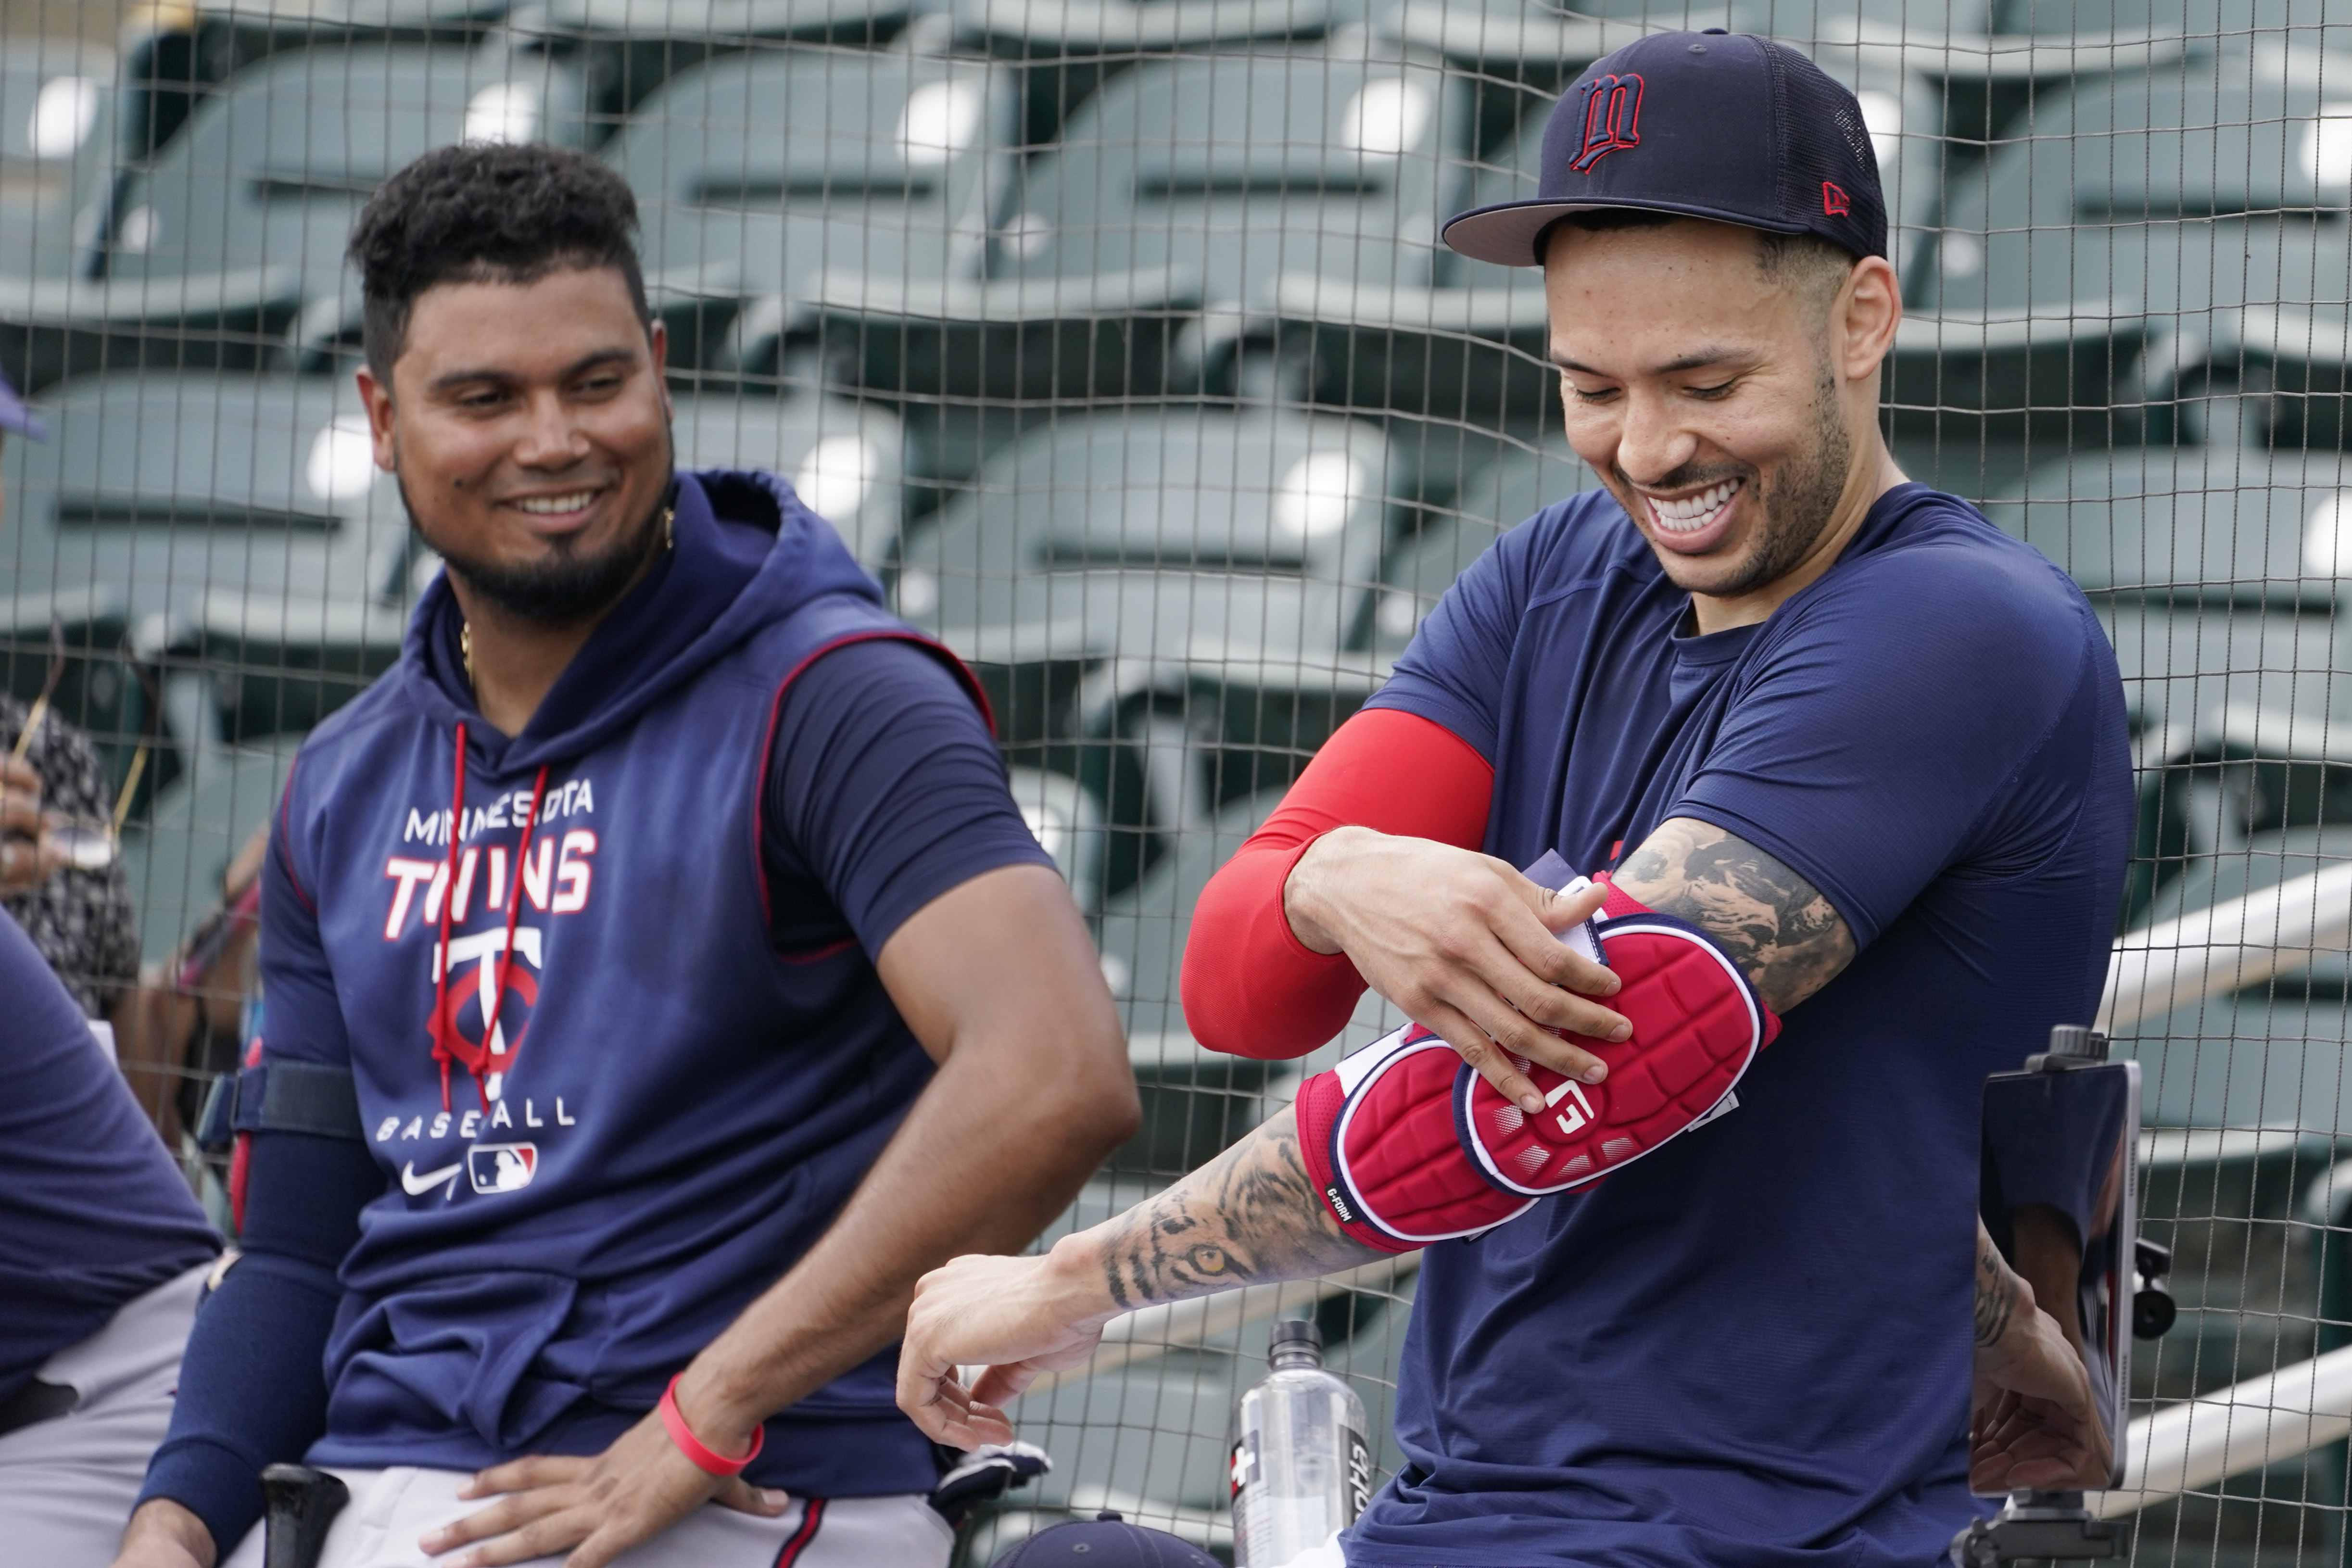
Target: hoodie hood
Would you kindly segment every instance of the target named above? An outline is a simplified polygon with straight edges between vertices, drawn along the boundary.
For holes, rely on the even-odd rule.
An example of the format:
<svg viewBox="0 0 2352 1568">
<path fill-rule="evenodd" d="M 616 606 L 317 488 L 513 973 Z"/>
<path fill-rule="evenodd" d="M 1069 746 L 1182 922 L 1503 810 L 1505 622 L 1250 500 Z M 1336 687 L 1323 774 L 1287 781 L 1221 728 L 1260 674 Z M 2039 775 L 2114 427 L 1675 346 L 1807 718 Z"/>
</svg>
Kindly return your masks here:
<svg viewBox="0 0 2352 1568">
<path fill-rule="evenodd" d="M 464 619 L 444 574 L 425 588 L 404 637 L 399 676 L 406 698 L 437 728 L 452 732 L 462 722 L 476 765 L 500 777 L 576 758 L 595 747 L 751 637 L 825 596 L 845 595 L 882 610 L 882 589 L 857 563 L 832 527 L 802 502 L 788 481 L 766 472 L 715 469 L 678 473 L 671 492 L 673 543 L 603 620 L 548 693 L 522 733 L 506 738 L 482 720 L 465 674 L 459 642 Z"/>
</svg>

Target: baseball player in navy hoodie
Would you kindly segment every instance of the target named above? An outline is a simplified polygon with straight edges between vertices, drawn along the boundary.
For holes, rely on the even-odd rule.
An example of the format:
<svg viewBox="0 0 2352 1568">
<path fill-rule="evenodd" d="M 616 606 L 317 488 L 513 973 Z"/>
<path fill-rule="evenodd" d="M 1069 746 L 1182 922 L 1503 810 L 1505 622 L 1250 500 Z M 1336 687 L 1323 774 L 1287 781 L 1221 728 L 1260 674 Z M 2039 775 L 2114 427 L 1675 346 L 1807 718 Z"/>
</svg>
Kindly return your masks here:
<svg viewBox="0 0 2352 1568">
<path fill-rule="evenodd" d="M 260 1468 L 305 1457 L 351 1485 L 323 1565 L 592 1563 L 944 1563 L 951 1533 L 924 1500 L 938 1474 L 929 1442 L 891 1405 L 896 1348 L 914 1279 L 957 1251 L 1024 1244 L 1136 1124 L 1137 1101 L 1115 1016 L 1078 914 L 1007 794 L 981 698 L 955 661 L 896 623 L 830 528 L 770 474 L 672 472 L 662 331 L 646 311 L 627 187 L 593 160 L 548 148 L 475 145 L 434 152 L 385 182 L 352 241 L 365 289 L 366 395 L 380 465 L 397 475 L 416 529 L 447 565 L 419 603 L 398 668 L 318 729 L 300 754 L 274 828 L 263 905 L 264 1046 L 239 1086 L 244 1254 L 197 1314 L 170 1436 L 158 1450 L 120 1561 L 150 1568 L 259 1563 Z"/>
</svg>

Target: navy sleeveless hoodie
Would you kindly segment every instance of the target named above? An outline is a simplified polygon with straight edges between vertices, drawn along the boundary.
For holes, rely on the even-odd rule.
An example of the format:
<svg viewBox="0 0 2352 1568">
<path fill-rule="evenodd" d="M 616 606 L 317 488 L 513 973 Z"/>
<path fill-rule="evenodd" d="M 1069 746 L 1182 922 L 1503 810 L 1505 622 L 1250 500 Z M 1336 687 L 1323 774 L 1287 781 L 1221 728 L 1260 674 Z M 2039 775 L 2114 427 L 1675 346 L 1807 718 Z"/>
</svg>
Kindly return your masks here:
<svg viewBox="0 0 2352 1568">
<path fill-rule="evenodd" d="M 623 668 L 570 668 L 520 736 L 500 737 L 474 712 L 457 654 L 458 613 L 444 582 L 423 595 L 397 668 L 320 727 L 299 753 L 278 824 L 287 869 L 314 929 L 274 931 L 266 1056 L 350 1067 L 384 1192 L 363 1210 L 326 1358 L 328 1434 L 308 1455 L 314 1464 L 475 1468 L 524 1453 L 597 1453 L 656 1403 L 666 1383 L 824 1234 L 932 1071 L 856 942 L 780 954 L 761 855 L 761 787 L 771 728 L 785 686 L 824 650 L 864 637 L 910 637 L 832 531 L 772 475 L 681 474 L 675 492 L 675 548 L 651 604 L 656 627 Z M 810 1496 L 876 1495 L 928 1489 L 937 1479 L 929 1447 L 893 1405 L 894 1348 L 773 1418 L 751 1480 Z"/>
</svg>

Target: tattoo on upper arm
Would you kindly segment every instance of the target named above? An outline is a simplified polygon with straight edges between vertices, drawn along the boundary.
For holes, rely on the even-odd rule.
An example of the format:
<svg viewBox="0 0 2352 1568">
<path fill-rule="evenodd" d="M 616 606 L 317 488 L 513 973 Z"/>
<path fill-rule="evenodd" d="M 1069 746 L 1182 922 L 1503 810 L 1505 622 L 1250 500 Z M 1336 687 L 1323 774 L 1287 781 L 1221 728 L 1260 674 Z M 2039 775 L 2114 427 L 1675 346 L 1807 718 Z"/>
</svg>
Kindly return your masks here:
<svg viewBox="0 0 2352 1568">
<path fill-rule="evenodd" d="M 1663 824 L 1629 857 L 1614 879 L 1626 893 L 1652 908 L 1698 925 L 1720 941 L 1755 985 L 1768 1006 L 1783 1013 L 1824 985 L 1853 958 L 1856 949 L 1851 931 L 1825 897 L 1783 862 L 1717 826 L 1675 817 Z"/>
<path fill-rule="evenodd" d="M 1209 1163 L 1109 1223 L 1100 1255 L 1109 1292 L 1123 1310 L 1189 1298 L 1257 1282 L 1311 1278 L 1385 1256 L 1346 1236 L 1317 1194 L 1303 1163 L 1293 1113 L 1286 1109 Z"/>
</svg>

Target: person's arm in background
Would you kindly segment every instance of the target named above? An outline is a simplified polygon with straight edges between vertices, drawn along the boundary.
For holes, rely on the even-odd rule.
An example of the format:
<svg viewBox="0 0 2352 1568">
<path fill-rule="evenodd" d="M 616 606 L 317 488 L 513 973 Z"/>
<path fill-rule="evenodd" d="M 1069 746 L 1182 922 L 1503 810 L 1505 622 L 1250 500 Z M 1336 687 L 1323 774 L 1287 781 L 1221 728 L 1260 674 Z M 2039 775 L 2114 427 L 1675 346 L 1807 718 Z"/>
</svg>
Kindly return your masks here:
<svg viewBox="0 0 2352 1568">
<path fill-rule="evenodd" d="M 43 844 L 43 780 L 28 762 L 0 752 L 0 897 L 16 897 L 29 892 L 69 863 L 61 847 Z"/>
<path fill-rule="evenodd" d="M 171 1427 L 153 1458 L 117 1563 L 119 1568 L 208 1568 L 234 1548 L 262 1513 L 258 1472 L 268 1463 L 298 1460 L 324 1429 L 328 1395 L 322 1371 L 325 1347 L 341 1291 L 335 1273 L 358 1236 L 359 1212 L 383 1189 L 383 1174 L 360 1142 L 267 1130 L 251 1135 L 238 1254 L 198 1310 L 183 1360 Z M 272 839 L 263 871 L 262 966 L 270 999 L 268 1054 L 343 1065 L 349 1047 L 314 914 L 299 890 L 283 833 Z"/>
<path fill-rule="evenodd" d="M 2105 1487 L 2112 1462 L 2112 1443 L 2093 1405 L 2092 1387 L 2079 1351 L 2026 1279 L 2010 1268 L 1980 1220 L 1977 1229 L 1970 1436 L 1970 1489 L 1981 1495 L 2019 1488 L 2068 1489 Z"/>
<path fill-rule="evenodd" d="M 865 942 L 887 930 L 874 962 L 884 987 L 938 1071 L 824 1236 L 689 1364 L 677 1387 L 677 1406 L 700 1441 L 722 1453 L 743 1453 L 759 1426 L 899 1338 L 918 1277 L 960 1251 L 1027 1246 L 1139 1121 L 1139 1106 L 1118 1020 L 1081 916 L 1005 791 L 1002 759 L 971 702 L 930 657 L 902 643 L 872 643 L 827 653 L 790 691 L 774 742 L 780 767 L 816 770 L 776 804 L 805 860 Z M 770 1515 L 786 1505 L 736 1480 L 720 1485 L 681 1455 L 653 1415 L 594 1458 L 530 1458 L 483 1472 L 470 1495 L 499 1500 L 425 1542 L 453 1567 L 516 1562 L 574 1548 L 572 1568 L 601 1564 L 709 1500 Z M 902 919 L 893 911 L 909 897 L 923 900 Z M 868 899 L 878 883 L 899 890 Z"/>
<path fill-rule="evenodd" d="M 192 1088 L 207 1074 L 234 1069 L 243 1001 L 248 992 L 258 932 L 258 882 L 269 836 L 266 824 L 250 837 L 222 872 L 219 900 L 163 963 L 142 967 L 137 989 L 117 1003 L 111 1013 L 120 1062 L 141 1104 L 171 1150 L 178 1151 L 187 1110 L 201 1100 Z"/>
<path fill-rule="evenodd" d="M 89 1018 L 109 1020 L 137 981 L 139 952 L 138 920 L 125 868 L 120 857 L 101 867 L 72 866 L 45 827 L 62 817 L 82 826 L 110 824 L 116 801 L 110 773 L 89 735 L 51 713 L 33 731 L 22 759 L 12 756 L 17 733 L 0 730 L 0 895 L 27 899 L 17 910 L 27 931 Z"/>
</svg>

